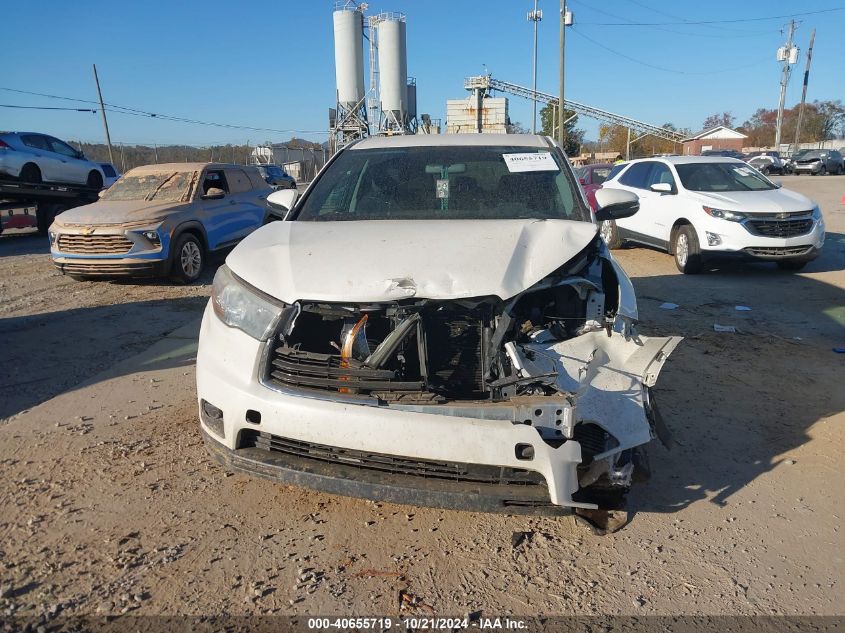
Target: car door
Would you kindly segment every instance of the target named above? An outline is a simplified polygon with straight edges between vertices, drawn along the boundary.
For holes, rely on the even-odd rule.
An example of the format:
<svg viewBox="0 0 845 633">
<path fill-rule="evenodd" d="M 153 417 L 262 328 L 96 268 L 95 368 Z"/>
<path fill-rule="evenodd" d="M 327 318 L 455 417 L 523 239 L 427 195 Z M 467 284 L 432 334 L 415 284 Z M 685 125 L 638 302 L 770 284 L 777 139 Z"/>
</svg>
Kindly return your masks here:
<svg viewBox="0 0 845 633">
<path fill-rule="evenodd" d="M 668 248 L 671 230 L 678 215 L 678 210 L 680 206 L 676 177 L 668 164 L 659 161 L 655 161 L 646 179 L 647 191 L 644 195 L 648 198 L 647 212 L 641 219 L 646 225 L 646 233 L 656 239 L 659 246 Z M 669 184 L 672 192 L 656 192 L 650 188 L 656 184 Z"/>
<path fill-rule="evenodd" d="M 54 137 L 47 136 L 46 138 L 50 146 L 51 151 L 57 159 L 60 172 L 60 177 L 56 179 L 61 182 L 78 183 L 86 183 L 88 175 L 92 168 L 87 160 L 80 160 L 78 151 L 66 143 Z"/>
<path fill-rule="evenodd" d="M 62 164 L 57 155 L 53 152 L 47 137 L 40 134 L 21 134 L 21 141 L 32 153 L 34 161 L 38 166 L 41 173 L 42 180 L 46 182 L 61 182 Z"/>
<path fill-rule="evenodd" d="M 647 196 L 646 182 L 654 163 L 650 161 L 632 163 L 618 178 L 611 186 L 629 191 L 636 194 L 640 200 L 640 208 L 633 216 L 615 221 L 622 237 L 629 237 L 639 240 L 647 238 L 649 225 L 645 218 L 649 215 L 650 196 Z"/>
<path fill-rule="evenodd" d="M 264 201 L 265 196 L 261 197 L 257 192 L 253 191 L 253 186 L 248 176 L 242 168 L 228 168 L 224 169 L 229 188 L 232 205 L 231 214 L 228 225 L 231 238 L 235 240 L 243 238 L 263 224 L 266 212 Z"/>
<path fill-rule="evenodd" d="M 200 219 L 205 229 L 210 250 L 219 249 L 234 240 L 230 235 L 231 227 L 229 226 L 236 202 L 229 197 L 229 187 L 223 170 L 211 168 L 204 171 L 201 177 L 201 181 L 197 193 L 199 199 L 197 203 L 201 211 Z M 224 196 L 220 198 L 207 198 L 206 196 L 212 188 L 224 191 Z"/>
</svg>

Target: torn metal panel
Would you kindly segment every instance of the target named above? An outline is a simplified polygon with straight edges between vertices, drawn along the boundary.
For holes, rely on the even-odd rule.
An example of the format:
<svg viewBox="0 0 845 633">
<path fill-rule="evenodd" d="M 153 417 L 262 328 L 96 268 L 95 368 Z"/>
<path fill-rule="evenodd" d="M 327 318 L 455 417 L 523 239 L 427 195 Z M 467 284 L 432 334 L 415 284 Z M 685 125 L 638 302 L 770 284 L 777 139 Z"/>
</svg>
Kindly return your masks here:
<svg viewBox="0 0 845 633">
<path fill-rule="evenodd" d="M 651 431 L 645 407 L 645 389 L 655 384 L 658 374 L 669 355 L 681 341 L 681 337 L 647 337 L 627 338 L 619 333 L 591 332 L 566 341 L 550 344 L 522 344 L 524 368 L 532 374 L 546 374 L 557 371 L 556 386 L 561 392 L 576 394 L 577 422 L 589 421 L 603 428 L 619 441 L 618 446 L 594 457 L 598 459 L 650 441 Z"/>
</svg>

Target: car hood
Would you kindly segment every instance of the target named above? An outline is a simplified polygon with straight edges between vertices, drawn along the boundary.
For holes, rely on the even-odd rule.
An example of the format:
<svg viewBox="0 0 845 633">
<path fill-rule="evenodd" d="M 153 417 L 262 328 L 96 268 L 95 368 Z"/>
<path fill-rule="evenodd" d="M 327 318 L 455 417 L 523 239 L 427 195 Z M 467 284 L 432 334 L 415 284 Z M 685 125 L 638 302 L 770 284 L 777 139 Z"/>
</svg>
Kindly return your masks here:
<svg viewBox="0 0 845 633">
<path fill-rule="evenodd" d="M 730 210 L 746 212 L 774 213 L 781 212 L 809 211 L 815 206 L 814 202 L 808 198 L 796 192 L 785 189 L 775 189 L 763 191 L 746 191 L 717 193 L 713 192 L 690 192 L 693 199 L 700 201 L 703 205 Z"/>
<path fill-rule="evenodd" d="M 68 210 L 57 216 L 57 222 L 61 225 L 80 224 L 89 225 L 134 224 L 140 222 L 159 221 L 170 215 L 184 210 L 189 207 L 191 203 L 176 203 L 172 202 L 156 203 L 145 201 L 101 201 Z"/>
<path fill-rule="evenodd" d="M 334 302 L 381 302 L 407 298 L 454 299 L 495 295 L 505 300 L 530 287 L 575 256 L 595 238 L 597 229 L 593 223 L 561 220 L 448 220 L 408 221 L 301 222 L 274 222 L 251 234 L 227 257 L 227 264 L 235 274 L 262 291 L 287 303 L 302 300 Z"/>
</svg>

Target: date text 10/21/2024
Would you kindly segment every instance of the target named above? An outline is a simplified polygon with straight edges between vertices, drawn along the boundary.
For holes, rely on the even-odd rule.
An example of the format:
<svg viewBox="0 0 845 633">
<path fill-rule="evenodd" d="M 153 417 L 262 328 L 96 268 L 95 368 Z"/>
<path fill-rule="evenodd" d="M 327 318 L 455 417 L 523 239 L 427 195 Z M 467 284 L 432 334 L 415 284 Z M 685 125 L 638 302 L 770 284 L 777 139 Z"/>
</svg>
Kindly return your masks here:
<svg viewBox="0 0 845 633">
<path fill-rule="evenodd" d="M 395 628 L 399 630 L 417 630 L 421 629 L 438 630 L 452 630 L 473 628 L 483 630 L 524 630 L 528 628 L 528 623 L 524 620 L 505 617 L 455 618 L 427 616 L 395 617 L 360 617 L 308 618 L 306 627 L 310 630 L 362 630 L 387 631 Z"/>
</svg>

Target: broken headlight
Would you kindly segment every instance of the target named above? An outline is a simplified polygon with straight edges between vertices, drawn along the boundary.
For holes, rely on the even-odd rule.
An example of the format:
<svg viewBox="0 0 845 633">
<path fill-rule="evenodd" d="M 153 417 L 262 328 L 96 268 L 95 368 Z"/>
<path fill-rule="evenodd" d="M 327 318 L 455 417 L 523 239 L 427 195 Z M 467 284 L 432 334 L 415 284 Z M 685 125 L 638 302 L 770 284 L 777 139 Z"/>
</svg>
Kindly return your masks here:
<svg viewBox="0 0 845 633">
<path fill-rule="evenodd" d="M 228 326 L 238 328 L 250 336 L 258 340 L 267 340 L 271 336 L 282 313 L 285 304 L 274 300 L 236 277 L 226 265 L 221 265 L 214 278 L 211 298 L 214 311 L 218 318 Z"/>
</svg>

